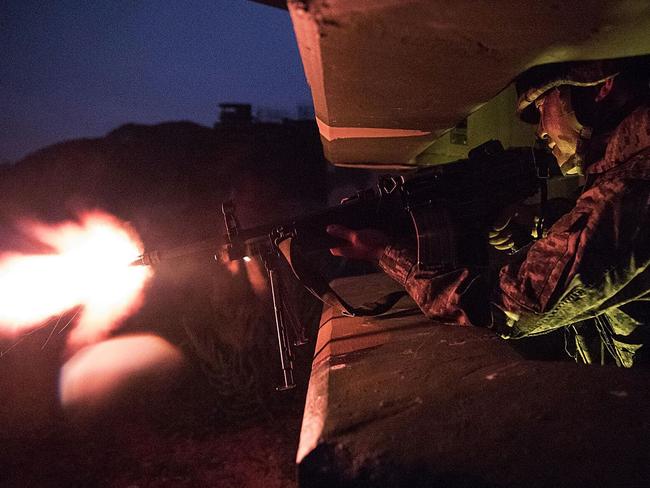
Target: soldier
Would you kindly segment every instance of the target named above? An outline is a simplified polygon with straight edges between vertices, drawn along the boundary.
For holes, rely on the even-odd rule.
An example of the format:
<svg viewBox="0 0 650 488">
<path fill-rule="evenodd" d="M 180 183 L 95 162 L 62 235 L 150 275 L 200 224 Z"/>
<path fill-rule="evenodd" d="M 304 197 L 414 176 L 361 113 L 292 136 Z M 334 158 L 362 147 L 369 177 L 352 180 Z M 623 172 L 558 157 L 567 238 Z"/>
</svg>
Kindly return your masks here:
<svg viewBox="0 0 650 488">
<path fill-rule="evenodd" d="M 650 362 L 650 241 L 649 237 L 650 191 L 650 56 L 623 59 L 551 64 L 530 69 L 517 79 L 517 113 L 525 122 L 538 122 L 537 135 L 547 143 L 564 174 L 583 174 L 587 182 L 574 207 L 554 224 L 543 237 L 518 253 L 510 263 L 494 274 L 470 267 L 453 268 L 441 266 L 434 272 L 420 272 L 416 264 L 415 250 L 387 240 L 386 236 L 374 230 L 355 231 L 338 226 L 329 226 L 328 233 L 348 241 L 348 245 L 332 249 L 331 254 L 377 262 L 384 271 L 403 286 L 428 317 L 448 324 L 489 326 L 504 338 L 513 339 L 548 333 L 562 328 L 568 336 L 567 351 L 580 363 L 614 364 L 626 367 Z"/>
</svg>

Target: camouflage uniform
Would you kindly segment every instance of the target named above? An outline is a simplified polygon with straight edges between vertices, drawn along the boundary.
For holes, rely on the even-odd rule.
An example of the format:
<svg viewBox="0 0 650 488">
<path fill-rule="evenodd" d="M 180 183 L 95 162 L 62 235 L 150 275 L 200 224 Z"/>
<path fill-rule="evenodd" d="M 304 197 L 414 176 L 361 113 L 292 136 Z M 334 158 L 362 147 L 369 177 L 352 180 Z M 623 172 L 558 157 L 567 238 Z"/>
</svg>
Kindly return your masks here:
<svg viewBox="0 0 650 488">
<path fill-rule="evenodd" d="M 650 346 L 650 244 L 649 240 L 650 174 L 650 107 L 640 107 L 627 117 L 612 134 L 603 159 L 587 167 L 587 184 L 575 207 L 552 226 L 547 236 L 533 244 L 497 273 L 469 267 L 450 269 L 442 266 L 434 272 L 418 273 L 413 250 L 398 246 L 389 246 L 379 263 L 382 269 L 405 288 L 428 317 L 447 323 L 462 325 L 485 325 L 493 328 L 506 339 L 538 335 L 563 327 L 575 344 L 575 359 L 586 364 L 612 362 L 625 367 L 650 361 Z"/>
</svg>

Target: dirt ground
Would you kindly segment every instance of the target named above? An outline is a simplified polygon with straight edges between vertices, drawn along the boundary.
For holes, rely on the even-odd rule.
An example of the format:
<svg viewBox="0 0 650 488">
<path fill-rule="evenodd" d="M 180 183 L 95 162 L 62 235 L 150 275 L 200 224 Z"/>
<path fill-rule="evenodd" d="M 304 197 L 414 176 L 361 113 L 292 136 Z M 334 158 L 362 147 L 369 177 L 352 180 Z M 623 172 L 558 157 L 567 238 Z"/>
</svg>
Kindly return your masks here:
<svg viewBox="0 0 650 488">
<path fill-rule="evenodd" d="M 295 456 L 299 436 L 304 392 L 294 391 L 266 411 L 259 412 L 251 418 L 229 420 L 211 406 L 211 401 L 195 390 L 174 393 L 154 410 L 97 419 L 90 425 L 72 424 L 62 419 L 52 422 L 46 430 L 17 439 L 5 440 L 0 457 L 0 487 L 109 487 L 123 488 L 169 487 L 240 487 L 289 488 L 297 486 L 295 474 Z"/>
</svg>

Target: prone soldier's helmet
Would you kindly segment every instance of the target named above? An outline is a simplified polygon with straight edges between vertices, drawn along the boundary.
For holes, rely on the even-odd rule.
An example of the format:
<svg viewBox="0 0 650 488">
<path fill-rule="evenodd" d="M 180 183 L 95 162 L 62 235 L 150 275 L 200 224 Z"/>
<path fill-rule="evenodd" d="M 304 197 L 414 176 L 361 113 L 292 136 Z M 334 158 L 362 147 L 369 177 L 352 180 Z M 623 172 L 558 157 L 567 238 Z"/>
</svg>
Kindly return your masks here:
<svg viewBox="0 0 650 488">
<path fill-rule="evenodd" d="M 650 76 L 650 55 L 601 60 L 554 63 L 533 67 L 522 74 L 517 78 L 515 83 L 518 97 L 516 110 L 522 121 L 530 123 L 537 123 L 539 115 L 533 103 L 553 87 L 567 86 L 587 88 L 597 86 L 611 78 L 623 75 L 629 79 L 633 79 L 643 89 L 647 90 Z"/>
<path fill-rule="evenodd" d="M 579 132 L 578 153 L 584 152 L 593 134 L 608 131 L 614 128 L 630 110 L 648 99 L 648 81 L 650 77 L 650 55 L 601 60 L 555 63 L 533 67 L 518 77 L 515 83 L 518 96 L 516 110 L 521 120 L 530 123 L 539 123 L 539 114 L 535 102 L 554 88 L 569 87 L 571 108 L 574 112 L 575 126 Z M 601 85 L 610 79 L 616 79 L 616 84 L 625 84 L 631 96 L 626 103 L 613 109 L 605 104 L 601 107 L 596 108 L 593 102 Z M 581 154 L 576 155 L 580 160 Z"/>
</svg>

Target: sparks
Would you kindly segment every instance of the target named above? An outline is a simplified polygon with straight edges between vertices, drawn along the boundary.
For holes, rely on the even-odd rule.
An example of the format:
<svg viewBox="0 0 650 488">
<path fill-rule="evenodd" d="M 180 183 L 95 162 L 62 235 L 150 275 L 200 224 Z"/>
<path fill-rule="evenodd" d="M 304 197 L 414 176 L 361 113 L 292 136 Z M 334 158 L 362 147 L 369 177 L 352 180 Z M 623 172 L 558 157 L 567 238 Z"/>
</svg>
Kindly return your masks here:
<svg viewBox="0 0 650 488">
<path fill-rule="evenodd" d="M 143 250 L 137 236 L 115 217 L 101 211 L 94 211 L 81 214 L 78 221 L 52 225 L 33 223 L 25 226 L 25 233 L 52 249 L 51 253 L 30 255 L 13 253 L 0 254 L 0 334 L 13 335 L 30 330 L 52 317 L 59 315 L 76 307 L 81 307 L 74 333 L 77 341 L 89 343 L 105 335 L 141 305 L 144 287 L 152 273 L 149 267 L 134 267 L 129 265 Z"/>
</svg>

